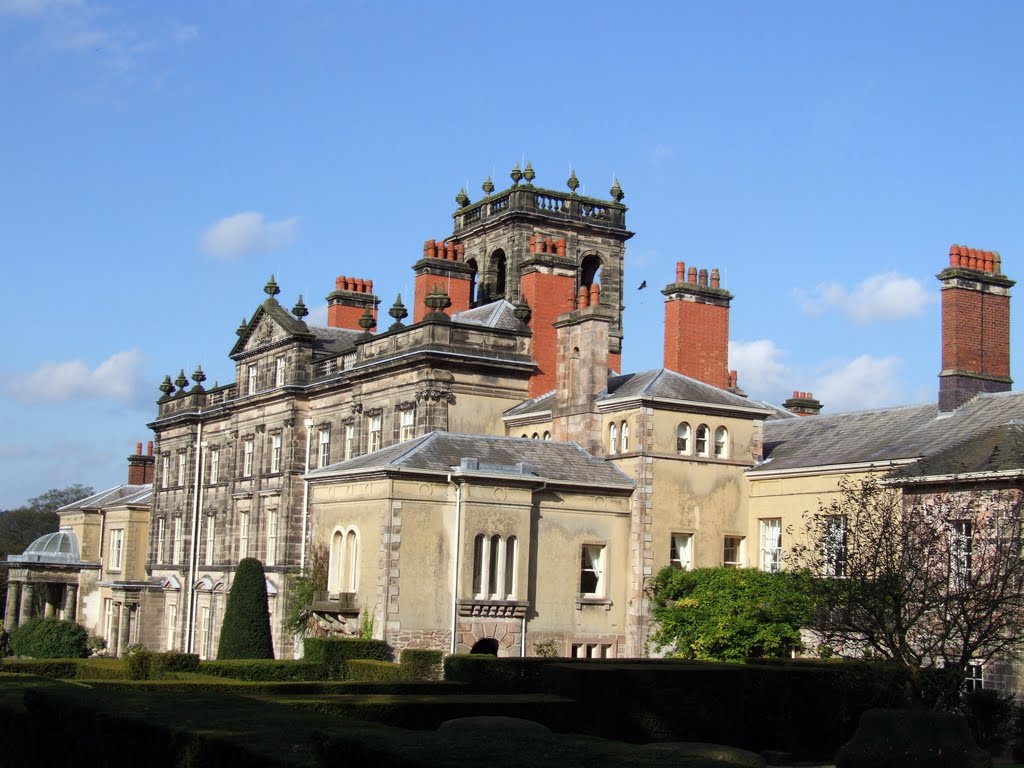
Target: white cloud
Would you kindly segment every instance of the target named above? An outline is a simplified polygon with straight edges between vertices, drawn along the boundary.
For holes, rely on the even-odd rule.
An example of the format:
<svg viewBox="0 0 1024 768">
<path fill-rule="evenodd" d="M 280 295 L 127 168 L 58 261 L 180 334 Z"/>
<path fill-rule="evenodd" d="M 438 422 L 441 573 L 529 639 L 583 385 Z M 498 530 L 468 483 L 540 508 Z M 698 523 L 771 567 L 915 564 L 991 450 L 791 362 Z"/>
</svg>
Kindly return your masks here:
<svg viewBox="0 0 1024 768">
<path fill-rule="evenodd" d="M 58 402 L 86 399 L 107 398 L 129 403 L 136 398 L 140 384 L 139 368 L 142 357 L 138 350 L 132 349 L 115 353 L 91 370 L 83 360 L 45 363 L 32 373 L 13 376 L 8 387 L 9 393 L 16 399 L 29 403 Z"/>
<path fill-rule="evenodd" d="M 737 371 L 741 388 L 749 392 L 766 392 L 784 389 L 791 374 L 786 365 L 780 359 L 784 353 L 773 341 L 764 339 L 746 342 L 742 341 L 729 341 L 729 368 Z"/>
<path fill-rule="evenodd" d="M 256 212 L 243 212 L 219 220 L 211 225 L 202 236 L 200 244 L 203 251 L 211 255 L 226 259 L 234 259 L 244 255 L 271 251 L 286 245 L 291 241 L 297 228 L 298 218 L 294 217 L 279 221 L 265 220 L 263 214 Z"/>
<path fill-rule="evenodd" d="M 328 304 L 323 304 L 311 309 L 309 315 L 305 318 L 305 322 L 310 326 L 323 327 L 327 327 L 328 315 Z"/>
<path fill-rule="evenodd" d="M 864 354 L 846 363 L 840 368 L 824 375 L 814 389 L 814 394 L 830 412 L 882 407 L 900 401 L 899 368 L 902 361 L 895 356 L 875 357 Z"/>
<path fill-rule="evenodd" d="M 51 10 L 58 9 L 62 7 L 78 5 L 77 0 L 0 0 L 0 14 L 13 16 L 28 17 L 39 16 Z"/>
<path fill-rule="evenodd" d="M 834 282 L 820 283 L 810 295 L 799 289 L 795 291 L 804 312 L 810 314 L 820 314 L 829 309 L 837 309 L 856 322 L 864 324 L 876 321 L 900 319 L 921 314 L 926 305 L 936 300 L 917 279 L 901 275 L 895 272 L 886 272 L 866 278 L 850 293 L 841 284 Z"/>
</svg>

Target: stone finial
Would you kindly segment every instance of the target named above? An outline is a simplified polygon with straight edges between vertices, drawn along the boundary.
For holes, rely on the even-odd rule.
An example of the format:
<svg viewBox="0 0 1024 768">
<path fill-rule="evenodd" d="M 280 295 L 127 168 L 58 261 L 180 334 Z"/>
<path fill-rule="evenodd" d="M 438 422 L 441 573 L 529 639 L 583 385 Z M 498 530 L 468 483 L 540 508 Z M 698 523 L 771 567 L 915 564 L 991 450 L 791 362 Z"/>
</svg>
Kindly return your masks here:
<svg viewBox="0 0 1024 768">
<path fill-rule="evenodd" d="M 424 318 L 424 320 L 433 321 L 445 321 L 450 319 L 444 312 L 452 303 L 450 298 L 442 286 L 435 284 L 425 298 L 424 303 L 430 311 Z"/>
<path fill-rule="evenodd" d="M 465 188 L 463 187 L 456 196 L 455 199 L 457 203 L 460 207 L 467 207 L 470 203 L 470 199 L 466 193 Z"/>
<path fill-rule="evenodd" d="M 195 385 L 192 390 L 194 392 L 203 392 L 204 390 L 202 384 L 207 378 L 200 365 L 196 369 L 193 373 L 191 378 Z"/>
<path fill-rule="evenodd" d="M 357 322 L 361 329 L 362 328 L 365 334 L 370 334 L 372 330 L 376 327 L 376 321 L 370 308 L 367 306 Z"/>
<path fill-rule="evenodd" d="M 610 195 L 616 202 L 620 202 L 624 197 L 624 193 L 617 178 L 615 179 L 610 191 Z"/>
<path fill-rule="evenodd" d="M 482 186 L 485 195 L 490 196 L 493 191 L 494 191 L 495 187 L 492 181 L 490 176 L 488 176 Z"/>
<path fill-rule="evenodd" d="M 394 331 L 402 329 L 404 325 L 401 321 L 408 316 L 408 312 L 402 301 L 400 293 L 396 296 L 396 301 L 388 311 L 388 314 L 396 321 L 389 327 L 388 331 Z"/>
<path fill-rule="evenodd" d="M 525 180 L 527 186 L 532 186 L 533 179 L 536 177 L 534 170 L 531 163 L 527 162 L 526 166 L 523 172 L 523 177 Z"/>
<path fill-rule="evenodd" d="M 574 169 L 571 169 L 571 174 L 567 182 L 567 185 L 573 195 L 575 195 L 580 183 L 575 173 Z"/>
<path fill-rule="evenodd" d="M 528 323 L 532 315 L 532 310 L 524 298 L 520 298 L 519 302 L 514 306 L 513 315 L 524 325 Z"/>
<path fill-rule="evenodd" d="M 248 323 L 245 317 L 243 317 L 240 326 L 236 329 L 236 333 L 240 338 L 244 335 L 248 327 Z"/>
<path fill-rule="evenodd" d="M 513 169 L 510 174 L 513 181 L 513 185 L 517 186 L 523 177 L 523 172 L 521 171 L 518 163 L 516 163 Z"/>
<path fill-rule="evenodd" d="M 188 379 L 184 373 L 182 368 L 180 372 L 174 382 L 178 389 L 180 394 L 184 394 L 186 385 L 188 384 Z"/>
<path fill-rule="evenodd" d="M 159 389 L 163 394 L 164 397 L 168 397 L 176 390 L 171 380 L 169 375 L 165 375 L 163 380 L 159 387 Z"/>
<path fill-rule="evenodd" d="M 302 295 L 300 294 L 297 302 L 291 311 L 294 316 L 301 321 L 304 317 L 309 315 L 309 311 L 305 304 L 304 304 Z"/>
<path fill-rule="evenodd" d="M 274 275 L 271 275 L 267 283 L 262 290 L 272 299 L 282 291 L 275 280 Z"/>
</svg>

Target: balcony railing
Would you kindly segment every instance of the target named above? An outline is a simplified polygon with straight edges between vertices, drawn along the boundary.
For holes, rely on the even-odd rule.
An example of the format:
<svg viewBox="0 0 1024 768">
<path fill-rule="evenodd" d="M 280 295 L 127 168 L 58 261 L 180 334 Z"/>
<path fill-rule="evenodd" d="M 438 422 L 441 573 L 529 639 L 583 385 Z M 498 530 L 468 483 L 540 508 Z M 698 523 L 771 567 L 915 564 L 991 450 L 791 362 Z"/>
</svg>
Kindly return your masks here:
<svg viewBox="0 0 1024 768">
<path fill-rule="evenodd" d="M 616 229 L 625 229 L 625 219 L 626 207 L 620 203 L 581 196 L 545 189 L 523 186 L 517 186 L 486 198 L 474 204 L 458 210 L 453 214 L 456 232 L 479 225 L 492 218 L 512 212 L 533 213 L 558 220 L 590 221 Z"/>
</svg>

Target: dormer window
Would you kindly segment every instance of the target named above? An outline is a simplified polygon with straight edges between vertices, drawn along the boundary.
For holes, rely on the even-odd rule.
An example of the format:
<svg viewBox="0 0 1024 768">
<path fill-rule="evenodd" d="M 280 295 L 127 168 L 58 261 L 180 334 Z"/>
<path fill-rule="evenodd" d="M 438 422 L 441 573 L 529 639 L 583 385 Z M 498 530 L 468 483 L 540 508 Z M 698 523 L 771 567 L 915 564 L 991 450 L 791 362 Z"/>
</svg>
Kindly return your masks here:
<svg viewBox="0 0 1024 768">
<path fill-rule="evenodd" d="M 275 377 L 275 385 L 282 388 L 285 384 L 286 372 L 286 358 L 282 356 L 276 359 Z"/>
<path fill-rule="evenodd" d="M 256 393 L 257 389 L 258 373 L 258 366 L 254 364 L 248 366 L 247 371 L 247 393 L 251 395 Z"/>
</svg>

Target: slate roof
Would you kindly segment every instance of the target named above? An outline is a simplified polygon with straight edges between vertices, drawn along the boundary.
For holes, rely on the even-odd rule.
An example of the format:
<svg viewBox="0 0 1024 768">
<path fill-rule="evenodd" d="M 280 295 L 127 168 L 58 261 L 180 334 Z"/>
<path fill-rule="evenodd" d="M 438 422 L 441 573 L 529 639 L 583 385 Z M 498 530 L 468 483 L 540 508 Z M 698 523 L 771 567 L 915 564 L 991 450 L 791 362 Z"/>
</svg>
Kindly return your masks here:
<svg viewBox="0 0 1024 768">
<path fill-rule="evenodd" d="M 1024 421 L 1014 419 L 1008 423 L 989 428 L 927 457 L 900 471 L 900 477 L 915 478 L 940 475 L 962 475 L 978 473 L 1016 471 L 1024 472 Z"/>
<path fill-rule="evenodd" d="M 609 378 L 607 390 L 598 397 L 598 401 L 630 397 L 647 397 L 688 401 L 713 406 L 738 407 L 748 409 L 762 407 L 758 404 L 746 398 L 686 376 L 671 370 L 662 368 L 635 373 L 613 376 Z"/>
<path fill-rule="evenodd" d="M 57 510 L 58 512 L 71 511 L 82 509 L 94 509 L 106 507 L 126 505 L 144 505 L 150 502 L 152 495 L 152 484 L 139 485 L 125 484 L 92 495 L 61 507 Z"/>
<path fill-rule="evenodd" d="M 456 322 L 465 323 L 506 330 L 523 330 L 523 326 L 513 313 L 515 308 L 511 303 L 503 299 L 480 306 L 451 314 L 451 319 Z"/>
<path fill-rule="evenodd" d="M 553 402 L 555 391 L 551 391 L 524 401 L 506 410 L 502 415 L 506 417 L 526 415 L 551 411 Z"/>
<path fill-rule="evenodd" d="M 781 420 L 766 420 L 764 427 L 764 452 L 766 461 L 750 471 L 815 467 L 854 463 L 877 463 L 935 455 L 985 431 L 1015 419 L 1024 419 L 1024 391 L 979 395 L 956 411 L 941 414 L 936 403 Z"/>
<path fill-rule="evenodd" d="M 311 326 L 307 329 L 314 335 L 314 354 L 318 357 L 335 355 L 355 350 L 355 340 L 363 335 L 362 330 L 357 330 L 342 328 Z"/>
<path fill-rule="evenodd" d="M 613 464 L 589 454 L 575 443 L 546 441 L 521 438 L 474 435 L 436 431 L 422 437 L 312 471 L 307 477 L 313 480 L 377 469 L 398 469 L 446 472 L 459 465 L 463 458 L 478 459 L 480 473 L 505 473 L 511 476 L 522 476 L 515 466 L 522 463 L 530 465 L 528 477 L 539 480 L 597 487 L 626 489 L 634 486 L 633 481 Z"/>
</svg>

